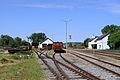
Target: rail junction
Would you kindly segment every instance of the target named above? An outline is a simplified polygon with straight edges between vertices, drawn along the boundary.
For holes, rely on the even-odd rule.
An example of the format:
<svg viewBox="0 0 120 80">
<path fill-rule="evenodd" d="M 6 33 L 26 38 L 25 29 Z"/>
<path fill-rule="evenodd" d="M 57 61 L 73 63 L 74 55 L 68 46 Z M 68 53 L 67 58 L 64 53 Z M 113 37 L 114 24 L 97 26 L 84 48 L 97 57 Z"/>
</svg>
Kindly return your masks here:
<svg viewBox="0 0 120 80">
<path fill-rule="evenodd" d="M 78 51 L 69 50 L 68 53 L 69 54 L 61 53 L 54 53 L 53 56 L 48 56 L 47 51 L 38 51 L 36 50 L 34 51 L 42 61 L 47 68 L 48 68 L 50 72 L 52 77 L 51 78 L 50 76 L 48 80 L 119 80 L 120 78 L 120 65 L 114 64 L 110 62 L 96 58 L 89 55 L 84 54 Z"/>
</svg>

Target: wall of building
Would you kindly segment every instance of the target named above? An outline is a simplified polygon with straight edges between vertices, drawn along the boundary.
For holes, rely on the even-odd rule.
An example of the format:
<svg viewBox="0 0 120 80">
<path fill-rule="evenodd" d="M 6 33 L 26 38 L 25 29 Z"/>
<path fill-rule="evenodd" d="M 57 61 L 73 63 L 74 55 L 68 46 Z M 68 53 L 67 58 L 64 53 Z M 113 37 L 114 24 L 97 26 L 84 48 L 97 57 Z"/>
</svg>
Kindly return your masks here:
<svg viewBox="0 0 120 80">
<path fill-rule="evenodd" d="M 53 43 L 50 39 L 48 39 L 42 43 L 38 45 L 38 48 L 43 48 L 43 44 L 48 44 L 46 45 L 50 44 L 54 44 Z"/>
<path fill-rule="evenodd" d="M 98 44 L 94 41 L 98 38 L 95 38 L 95 39 L 88 43 L 88 49 L 92 49 L 92 44 Z"/>
<path fill-rule="evenodd" d="M 107 44 L 108 40 L 108 36 L 110 35 L 108 35 L 101 40 L 97 41 L 97 49 L 110 49 L 110 48 Z"/>
<path fill-rule="evenodd" d="M 100 40 L 99 39 L 96 43 L 95 41 L 97 38 L 92 41 L 88 43 L 88 49 L 92 49 L 92 44 L 97 44 L 97 49 L 109 49 L 111 48 L 107 45 L 108 39 L 109 34 L 108 36 L 107 34 L 107 36 Z"/>
</svg>

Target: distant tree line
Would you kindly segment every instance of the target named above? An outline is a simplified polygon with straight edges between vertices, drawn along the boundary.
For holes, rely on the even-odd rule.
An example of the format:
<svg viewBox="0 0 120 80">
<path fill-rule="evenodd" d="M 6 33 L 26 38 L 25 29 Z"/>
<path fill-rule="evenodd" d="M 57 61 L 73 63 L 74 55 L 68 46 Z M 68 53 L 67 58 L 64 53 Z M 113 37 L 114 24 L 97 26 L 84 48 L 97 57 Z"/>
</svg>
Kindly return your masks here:
<svg viewBox="0 0 120 80">
<path fill-rule="evenodd" d="M 27 41 L 26 40 L 22 40 L 22 38 L 18 37 L 16 37 L 14 38 L 8 35 L 3 35 L 3 33 L 0 37 L 0 46 L 5 47 L 17 47 L 23 45 L 29 45 L 31 44 Z M 47 38 L 45 34 L 46 33 L 34 33 L 30 36 L 26 38 L 28 39 L 33 43 L 38 44 L 42 42 Z"/>
<path fill-rule="evenodd" d="M 79 48 L 85 45 L 81 42 L 68 42 L 68 44 L 67 42 L 68 47 L 75 48 Z M 64 44 L 65 46 L 66 44 L 67 43 Z"/>
<path fill-rule="evenodd" d="M 102 34 L 110 33 L 110 36 L 108 38 L 108 44 L 111 50 L 112 49 L 120 49 L 120 26 L 116 25 L 107 25 L 102 29 L 101 30 Z M 88 43 L 90 38 L 88 38 L 84 40 L 84 46 L 88 47 Z"/>
<path fill-rule="evenodd" d="M 30 45 L 28 44 L 30 43 L 25 40 L 23 40 L 19 37 L 14 38 L 8 35 L 1 35 L 0 38 L 0 46 L 5 47 L 15 47 L 23 45 Z"/>
</svg>

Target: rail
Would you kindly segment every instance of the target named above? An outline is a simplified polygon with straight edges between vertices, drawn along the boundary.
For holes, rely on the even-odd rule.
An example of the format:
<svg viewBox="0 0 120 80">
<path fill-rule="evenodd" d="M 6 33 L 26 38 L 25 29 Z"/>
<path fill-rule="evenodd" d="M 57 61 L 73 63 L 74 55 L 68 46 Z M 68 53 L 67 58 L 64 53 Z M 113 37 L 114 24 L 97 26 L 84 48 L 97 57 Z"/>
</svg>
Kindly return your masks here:
<svg viewBox="0 0 120 80">
<path fill-rule="evenodd" d="M 82 54 L 75 55 L 78 53 L 74 54 L 76 53 L 71 53 L 71 54 L 76 56 L 86 61 L 95 65 L 108 71 L 118 76 L 119 78 L 120 76 L 120 74 L 116 72 L 104 67 L 91 61 L 89 61 L 89 60 L 84 58 L 80 56 L 78 56 Z M 86 55 L 86 57 L 87 57 L 87 56 Z"/>
</svg>

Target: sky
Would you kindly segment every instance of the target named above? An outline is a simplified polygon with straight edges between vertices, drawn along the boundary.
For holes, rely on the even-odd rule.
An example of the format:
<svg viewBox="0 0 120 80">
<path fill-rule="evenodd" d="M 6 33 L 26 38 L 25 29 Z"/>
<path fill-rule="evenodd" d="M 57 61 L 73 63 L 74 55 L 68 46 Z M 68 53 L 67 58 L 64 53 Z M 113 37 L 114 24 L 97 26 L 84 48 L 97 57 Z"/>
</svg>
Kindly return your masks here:
<svg viewBox="0 0 120 80">
<path fill-rule="evenodd" d="M 71 35 L 73 39 L 69 39 L 69 36 L 67 41 L 81 42 L 85 39 L 94 35 L 98 36 L 101 35 L 101 29 L 105 27 L 104 26 L 113 24 L 118 25 L 120 25 L 120 0 L 0 0 L 0 35 L 2 34 L 9 35 L 13 37 L 17 37 L 18 36 L 24 39 L 28 39 L 26 37 L 32 35 L 30 34 L 35 33 L 42 32 L 46 34 L 48 38 L 52 39 L 54 41 L 61 41 L 65 42 L 66 40 L 66 26 L 65 21 L 68 20 L 67 25 L 67 30 L 68 36 Z"/>
</svg>

